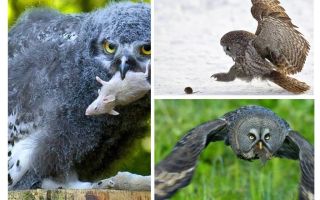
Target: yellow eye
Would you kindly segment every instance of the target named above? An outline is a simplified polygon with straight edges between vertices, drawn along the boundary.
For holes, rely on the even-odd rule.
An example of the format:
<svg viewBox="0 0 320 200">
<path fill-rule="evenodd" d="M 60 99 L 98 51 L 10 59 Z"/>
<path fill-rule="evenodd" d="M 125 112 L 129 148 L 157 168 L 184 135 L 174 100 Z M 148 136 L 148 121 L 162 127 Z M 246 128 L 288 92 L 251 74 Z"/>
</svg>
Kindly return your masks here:
<svg viewBox="0 0 320 200">
<path fill-rule="evenodd" d="M 141 53 L 144 55 L 151 55 L 151 45 L 149 44 L 145 45 L 144 44 L 141 48 Z"/>
<path fill-rule="evenodd" d="M 104 51 L 107 53 L 111 54 L 115 53 L 116 49 L 116 46 L 115 45 L 110 43 L 107 41 L 105 41 L 103 45 Z"/>
</svg>

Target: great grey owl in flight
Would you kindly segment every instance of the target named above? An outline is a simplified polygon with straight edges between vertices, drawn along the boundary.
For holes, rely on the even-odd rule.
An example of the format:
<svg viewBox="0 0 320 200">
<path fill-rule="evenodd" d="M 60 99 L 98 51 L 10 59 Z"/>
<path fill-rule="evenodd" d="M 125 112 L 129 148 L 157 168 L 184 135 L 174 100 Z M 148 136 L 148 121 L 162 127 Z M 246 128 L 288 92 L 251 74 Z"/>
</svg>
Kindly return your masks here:
<svg viewBox="0 0 320 200">
<path fill-rule="evenodd" d="M 290 92 L 298 94 L 308 90 L 309 86 L 305 83 L 288 76 L 301 71 L 305 62 L 310 47 L 307 41 L 300 32 L 296 28 L 298 27 L 293 24 L 278 0 L 252 0 L 252 5 L 251 12 L 253 16 L 258 22 L 258 26 L 255 34 L 242 30 L 229 32 L 222 37 L 220 42 L 223 47 L 225 52 L 233 59 L 235 63 L 227 73 L 219 73 L 211 75 L 218 81 L 232 81 L 238 78 L 246 81 L 250 81 L 255 78 L 259 78 L 271 81 Z"/>
<path fill-rule="evenodd" d="M 9 146 L 8 157 L 9 170 L 8 175 L 9 189 L 26 189 L 36 187 L 54 187 L 49 185 L 43 186 L 44 180 L 48 183 L 59 183 L 71 188 L 85 188 L 100 187 L 94 181 L 108 172 L 114 162 L 126 155 L 133 146 L 135 139 L 141 138 L 149 131 L 150 103 L 150 93 L 132 104 L 117 108 L 122 115 L 85 116 L 85 110 L 96 97 L 100 86 L 94 78 L 98 76 L 107 81 L 119 70 L 123 80 L 128 71 L 139 72 L 144 72 L 151 56 L 151 22 L 150 5 L 142 3 L 121 2 L 123 3 L 112 3 L 108 6 L 90 13 L 66 15 L 50 9 L 32 9 L 25 12 L 11 29 L 9 33 L 9 107 L 8 142 Z"/>
<path fill-rule="evenodd" d="M 295 131 L 292 130 L 287 122 L 279 117 L 272 111 L 263 107 L 257 106 L 245 106 L 226 114 L 219 119 L 205 123 L 196 127 L 187 133 L 175 146 L 170 154 L 155 166 L 155 197 L 157 200 L 170 198 L 176 191 L 190 183 L 196 166 L 199 155 L 202 151 L 209 143 L 219 141 L 224 141 L 226 145 L 230 145 L 237 156 L 242 159 L 247 160 L 259 159 L 264 163 L 273 156 L 278 157 L 292 159 L 300 161 L 301 176 L 300 185 L 300 199 L 313 199 L 314 189 L 314 147 Z"/>
</svg>

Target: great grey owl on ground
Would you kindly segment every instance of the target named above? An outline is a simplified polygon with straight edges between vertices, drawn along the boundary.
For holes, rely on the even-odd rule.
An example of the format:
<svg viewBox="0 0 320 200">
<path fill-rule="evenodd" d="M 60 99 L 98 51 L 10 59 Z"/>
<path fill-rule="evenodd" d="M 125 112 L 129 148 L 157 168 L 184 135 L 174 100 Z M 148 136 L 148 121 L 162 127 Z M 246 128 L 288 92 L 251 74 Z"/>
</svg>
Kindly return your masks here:
<svg viewBox="0 0 320 200">
<path fill-rule="evenodd" d="M 101 177 L 102 171 L 107 171 L 116 160 L 129 152 L 135 140 L 147 134 L 149 127 L 148 121 L 150 114 L 150 93 L 136 102 L 129 105 L 117 108 L 122 115 L 116 116 L 105 115 L 94 117 L 85 115 L 85 111 L 88 106 L 96 97 L 100 86 L 94 78 L 98 76 L 107 81 L 119 70 L 123 80 L 128 71 L 139 72 L 144 71 L 150 60 L 151 48 L 151 22 L 150 5 L 142 3 L 121 2 L 111 4 L 105 8 L 93 12 L 73 15 L 65 15 L 50 9 L 32 9 L 23 14 L 9 32 L 9 115 L 8 142 L 9 146 L 8 157 L 9 170 L 8 175 L 9 189 L 26 189 L 34 187 L 42 187 L 45 179 L 49 183 L 58 183 L 71 188 L 98 188 L 103 185 L 90 182 L 80 182 L 77 178 L 83 181 L 94 181 Z"/>
<path fill-rule="evenodd" d="M 314 150 L 312 145 L 310 144 L 295 131 L 291 130 L 289 124 L 270 110 L 259 106 L 245 106 L 226 114 L 219 119 L 199 125 L 190 131 L 178 142 L 169 155 L 156 166 L 155 171 L 155 199 L 166 199 L 172 196 L 176 191 L 190 183 L 196 166 L 199 155 L 206 146 L 211 142 L 224 141 L 226 145 L 230 145 L 235 153 L 239 158 L 247 160 L 260 159 L 264 162 L 273 156 L 292 159 L 300 161 L 301 176 L 300 187 L 300 199 L 313 199 L 314 189 Z"/>
<path fill-rule="evenodd" d="M 235 63 L 227 73 L 219 73 L 211 75 L 218 81 L 224 81 L 226 82 L 235 80 L 235 78 L 239 78 L 243 80 L 250 81 L 254 78 L 259 78 L 271 81 L 290 92 L 298 94 L 308 90 L 309 86 L 305 83 L 288 76 L 301 71 L 305 62 L 310 47 L 306 40 L 293 24 L 278 0 L 252 0 L 252 5 L 251 12 L 253 16 L 258 22 L 258 26 L 255 34 L 242 30 L 229 32 L 223 36 L 220 42 L 223 47 L 225 52 L 233 59 Z"/>
</svg>

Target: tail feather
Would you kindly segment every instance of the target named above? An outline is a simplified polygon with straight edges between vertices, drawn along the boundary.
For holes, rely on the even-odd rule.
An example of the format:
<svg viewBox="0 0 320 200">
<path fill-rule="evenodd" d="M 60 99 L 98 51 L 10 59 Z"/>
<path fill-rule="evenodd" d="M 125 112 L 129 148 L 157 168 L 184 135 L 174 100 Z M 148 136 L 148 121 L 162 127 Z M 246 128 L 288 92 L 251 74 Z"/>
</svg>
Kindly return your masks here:
<svg viewBox="0 0 320 200">
<path fill-rule="evenodd" d="M 300 94 L 305 92 L 310 89 L 310 85 L 309 87 L 306 83 L 299 81 L 296 79 L 280 73 L 276 71 L 274 71 L 265 77 L 268 79 L 286 90 L 295 94 Z"/>
</svg>

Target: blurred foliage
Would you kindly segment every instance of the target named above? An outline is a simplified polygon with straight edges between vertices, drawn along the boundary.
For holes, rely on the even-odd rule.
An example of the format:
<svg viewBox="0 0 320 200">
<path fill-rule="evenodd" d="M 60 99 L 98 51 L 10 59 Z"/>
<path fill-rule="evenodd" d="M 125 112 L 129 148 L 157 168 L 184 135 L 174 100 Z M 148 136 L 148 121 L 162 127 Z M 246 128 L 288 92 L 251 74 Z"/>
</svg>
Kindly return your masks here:
<svg viewBox="0 0 320 200">
<path fill-rule="evenodd" d="M 276 199 L 287 200 L 298 199 L 298 188 L 300 173 L 298 161 L 274 158 L 264 165 L 258 160 L 251 162 L 238 159 L 232 151 L 230 147 L 225 146 L 224 142 L 216 142 L 210 144 L 202 153 L 193 178 L 190 185 L 180 190 L 172 199 L 194 200 L 195 199 L 209 199 L 230 200 L 234 199 L 269 200 Z M 179 139 L 189 130 L 204 122 L 216 119 L 228 112 L 245 105 L 259 105 L 269 108 L 289 123 L 292 129 L 299 131 L 310 143 L 314 144 L 314 104 L 313 100 L 156 100 L 155 105 L 155 164 L 161 160 L 168 154 Z"/>
<path fill-rule="evenodd" d="M 122 0 L 8 0 L 8 21 L 9 27 L 11 27 L 20 15 L 24 11 L 29 8 L 36 7 L 49 7 L 54 8 L 62 12 L 63 13 L 74 13 L 87 12 L 103 7 L 109 3 L 112 2 L 117 2 Z M 134 2 L 141 2 L 142 0 L 131 0 Z M 143 0 L 144 3 L 145 2 L 150 2 L 150 0 Z"/>
</svg>

